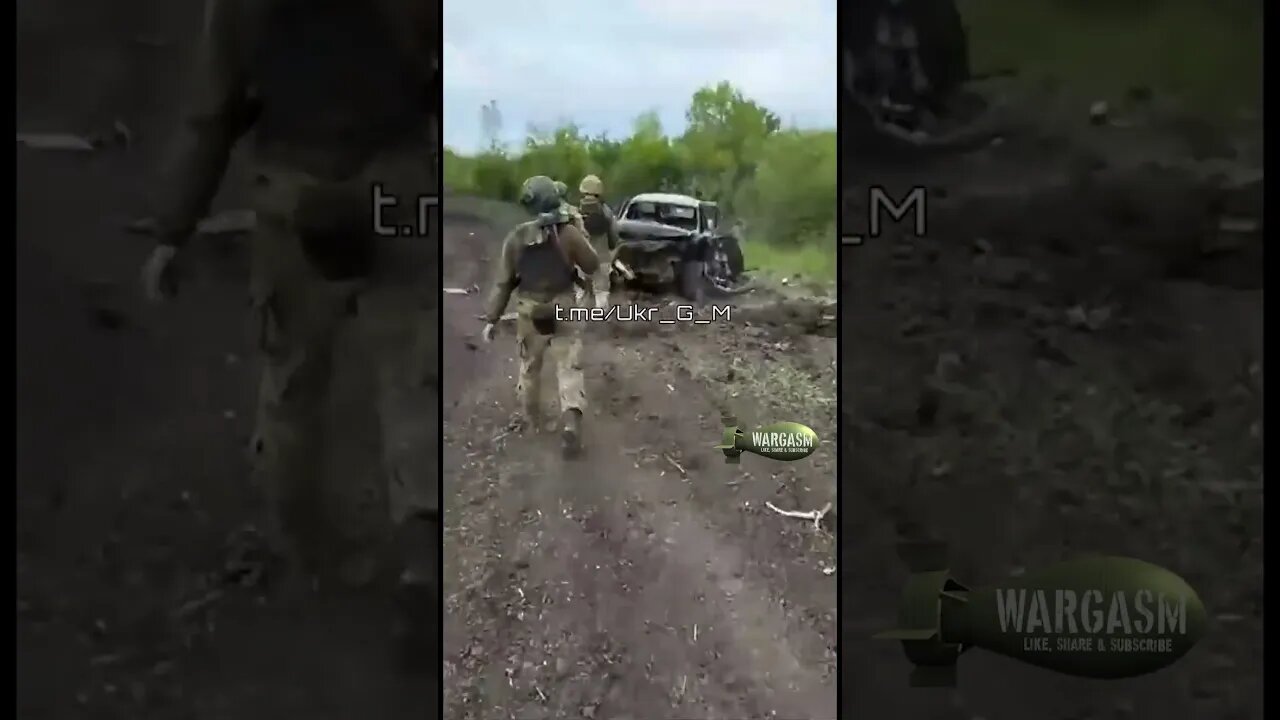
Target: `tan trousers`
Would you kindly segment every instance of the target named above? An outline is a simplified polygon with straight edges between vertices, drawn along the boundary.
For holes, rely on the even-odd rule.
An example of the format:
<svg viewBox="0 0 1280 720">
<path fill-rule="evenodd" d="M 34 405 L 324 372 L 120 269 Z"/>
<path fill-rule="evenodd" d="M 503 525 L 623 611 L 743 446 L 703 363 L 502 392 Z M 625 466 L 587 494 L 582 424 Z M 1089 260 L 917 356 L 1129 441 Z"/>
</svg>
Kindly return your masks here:
<svg viewBox="0 0 1280 720">
<path fill-rule="evenodd" d="M 516 335 L 518 346 L 519 369 L 517 383 L 517 394 L 526 420 L 537 423 L 545 416 L 541 409 L 543 367 L 546 356 L 550 353 L 553 361 L 560 412 L 574 409 L 585 410 L 586 402 L 581 354 L 582 348 L 580 323 L 559 322 L 553 335 L 541 335 L 534 327 L 530 314 L 532 303 L 517 301 Z"/>
<path fill-rule="evenodd" d="M 592 244 L 600 260 L 600 267 L 591 277 L 592 285 L 594 292 L 595 307 L 603 308 L 608 306 L 610 300 L 612 263 L 612 251 L 608 249 L 606 237 L 592 238 Z"/>
</svg>

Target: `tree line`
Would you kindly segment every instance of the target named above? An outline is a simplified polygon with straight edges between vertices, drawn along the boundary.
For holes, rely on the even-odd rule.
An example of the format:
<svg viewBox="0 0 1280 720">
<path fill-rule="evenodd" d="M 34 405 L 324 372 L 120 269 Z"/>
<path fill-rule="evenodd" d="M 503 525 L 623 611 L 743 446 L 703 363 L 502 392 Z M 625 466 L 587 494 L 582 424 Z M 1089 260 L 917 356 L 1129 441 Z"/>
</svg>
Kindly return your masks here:
<svg viewBox="0 0 1280 720">
<path fill-rule="evenodd" d="M 507 201 L 514 200 L 525 177 L 544 174 L 567 183 L 575 194 L 578 181 L 589 173 L 602 177 L 610 200 L 653 191 L 679 192 L 719 201 L 726 219 L 740 222 L 748 240 L 784 247 L 824 243 L 835 247 L 837 191 L 837 139 L 835 129 L 809 130 L 786 128 L 775 113 L 750 99 L 726 81 L 695 91 L 686 111 L 686 129 L 677 136 L 667 134 L 655 112 L 636 117 L 630 137 L 589 136 L 571 122 L 547 131 L 531 130 L 518 152 L 503 148 L 493 139 L 500 116 L 493 102 L 482 110 L 486 134 L 490 136 L 490 148 L 473 156 L 446 150 L 444 158 L 445 191 Z"/>
</svg>

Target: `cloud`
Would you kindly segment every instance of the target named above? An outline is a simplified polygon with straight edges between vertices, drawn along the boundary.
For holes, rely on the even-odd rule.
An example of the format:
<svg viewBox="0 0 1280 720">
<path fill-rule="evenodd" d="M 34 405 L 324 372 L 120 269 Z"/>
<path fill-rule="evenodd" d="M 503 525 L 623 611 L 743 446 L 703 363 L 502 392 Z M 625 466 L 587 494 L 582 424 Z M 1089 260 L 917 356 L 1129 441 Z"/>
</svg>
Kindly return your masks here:
<svg viewBox="0 0 1280 720">
<path fill-rule="evenodd" d="M 836 0 L 616 0 L 608 3 L 568 0 L 550 6 L 495 0 L 444 0 L 444 131 L 446 144 L 464 151 L 477 150 L 484 142 L 480 121 L 480 106 L 495 99 L 503 117 L 503 141 L 521 141 L 529 124 L 545 127 L 570 119 L 591 133 L 627 134 L 636 115 L 656 110 L 668 131 L 680 131 L 688 100 L 696 89 L 725 79 L 790 122 L 803 126 L 836 126 Z"/>
</svg>

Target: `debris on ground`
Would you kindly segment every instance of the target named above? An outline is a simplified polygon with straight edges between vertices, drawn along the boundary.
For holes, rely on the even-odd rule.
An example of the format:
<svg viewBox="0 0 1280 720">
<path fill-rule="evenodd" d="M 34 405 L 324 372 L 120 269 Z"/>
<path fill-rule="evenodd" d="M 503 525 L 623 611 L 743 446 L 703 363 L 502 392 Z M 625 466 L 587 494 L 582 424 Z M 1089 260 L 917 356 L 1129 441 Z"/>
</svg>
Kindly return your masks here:
<svg viewBox="0 0 1280 720">
<path fill-rule="evenodd" d="M 819 529 L 823 519 L 832 508 L 832 503 L 828 502 L 820 509 L 809 511 L 793 511 L 783 510 L 779 508 L 771 502 L 765 502 L 767 507 L 777 513 L 786 517 L 810 520 L 814 525 L 815 529 Z"/>
</svg>

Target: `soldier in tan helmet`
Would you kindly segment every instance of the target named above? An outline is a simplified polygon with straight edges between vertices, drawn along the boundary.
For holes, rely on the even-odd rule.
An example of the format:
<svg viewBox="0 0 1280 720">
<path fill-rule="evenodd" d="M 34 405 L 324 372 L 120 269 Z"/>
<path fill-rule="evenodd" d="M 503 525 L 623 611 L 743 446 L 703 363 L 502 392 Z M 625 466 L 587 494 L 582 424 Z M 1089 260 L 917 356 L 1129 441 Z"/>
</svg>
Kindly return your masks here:
<svg viewBox="0 0 1280 720">
<path fill-rule="evenodd" d="M 591 283 L 594 290 L 596 307 L 605 308 L 610 303 L 611 282 L 610 278 L 613 255 L 620 242 L 615 215 L 612 210 L 604 201 L 604 185 L 596 175 L 588 175 L 581 180 L 579 187 L 580 198 L 579 207 L 585 229 L 596 252 L 602 261 L 600 268 L 591 278 Z"/>
</svg>

